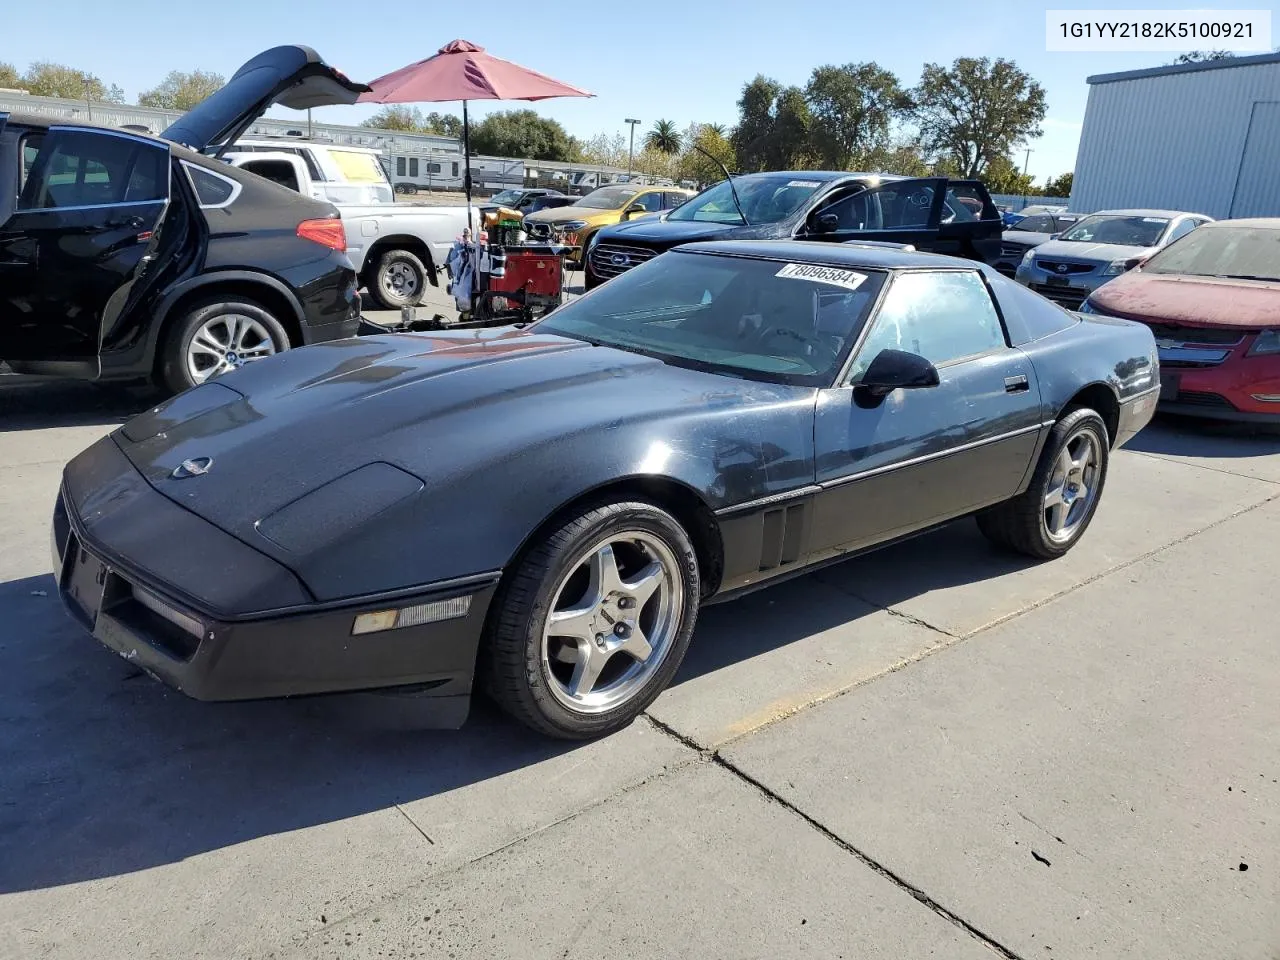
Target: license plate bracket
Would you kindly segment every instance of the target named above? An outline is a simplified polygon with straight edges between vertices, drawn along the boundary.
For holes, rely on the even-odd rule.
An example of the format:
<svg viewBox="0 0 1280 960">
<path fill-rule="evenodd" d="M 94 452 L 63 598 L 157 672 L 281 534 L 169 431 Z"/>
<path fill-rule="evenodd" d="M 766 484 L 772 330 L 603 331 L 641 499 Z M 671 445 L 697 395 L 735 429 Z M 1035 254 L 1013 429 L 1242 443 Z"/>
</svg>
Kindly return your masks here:
<svg viewBox="0 0 1280 960">
<path fill-rule="evenodd" d="M 1069 282 L 1068 277 L 1056 275 L 1049 275 L 1046 280 L 1047 285 L 1057 287 L 1065 287 L 1069 286 Z"/>
</svg>

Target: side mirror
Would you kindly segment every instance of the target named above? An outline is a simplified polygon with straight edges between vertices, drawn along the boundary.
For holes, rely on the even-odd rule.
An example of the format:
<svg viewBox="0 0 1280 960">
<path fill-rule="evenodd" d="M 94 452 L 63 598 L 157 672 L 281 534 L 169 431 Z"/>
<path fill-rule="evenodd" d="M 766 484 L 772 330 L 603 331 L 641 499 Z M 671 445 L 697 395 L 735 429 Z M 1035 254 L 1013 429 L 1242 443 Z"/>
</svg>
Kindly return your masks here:
<svg viewBox="0 0 1280 960">
<path fill-rule="evenodd" d="M 632 216 L 648 212 L 644 206 L 637 203 L 628 207 L 623 211 L 622 218 L 624 220 L 629 220 Z"/>
<path fill-rule="evenodd" d="M 924 357 L 913 353 L 885 348 L 874 358 L 859 383 L 855 385 L 855 399 L 860 394 L 877 402 L 897 389 L 910 389 L 934 387 L 940 385 L 940 378 L 936 367 Z"/>
<path fill-rule="evenodd" d="M 814 233 L 826 233 L 835 232 L 839 227 L 839 219 L 838 215 L 831 213 L 823 213 L 814 218 L 812 222 L 812 229 Z"/>
</svg>

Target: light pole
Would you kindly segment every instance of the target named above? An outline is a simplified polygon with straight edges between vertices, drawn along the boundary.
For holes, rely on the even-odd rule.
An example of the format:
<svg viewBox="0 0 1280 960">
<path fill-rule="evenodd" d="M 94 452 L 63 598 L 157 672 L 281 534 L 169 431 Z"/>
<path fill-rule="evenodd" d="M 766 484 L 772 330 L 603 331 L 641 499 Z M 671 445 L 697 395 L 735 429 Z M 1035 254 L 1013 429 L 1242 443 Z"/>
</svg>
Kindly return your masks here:
<svg viewBox="0 0 1280 960">
<path fill-rule="evenodd" d="M 623 121 L 630 125 L 630 141 L 628 159 L 628 182 L 630 182 L 632 175 L 634 144 L 634 127 L 642 121 L 628 118 Z"/>
<path fill-rule="evenodd" d="M 1029 157 L 1032 151 L 1032 150 L 1029 146 L 1026 150 L 1024 161 L 1023 177 L 1024 183 L 1024 190 L 1023 199 L 1025 208 L 1027 204 L 1027 195 L 1025 192 L 1027 172 L 1029 164 Z"/>
</svg>

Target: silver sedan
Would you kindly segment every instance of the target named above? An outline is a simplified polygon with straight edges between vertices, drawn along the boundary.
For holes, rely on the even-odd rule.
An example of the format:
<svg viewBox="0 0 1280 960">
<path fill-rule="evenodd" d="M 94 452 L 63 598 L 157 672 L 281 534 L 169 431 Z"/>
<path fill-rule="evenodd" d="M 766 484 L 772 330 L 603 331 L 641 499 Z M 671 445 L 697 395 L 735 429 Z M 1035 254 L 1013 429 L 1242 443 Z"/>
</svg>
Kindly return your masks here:
<svg viewBox="0 0 1280 960">
<path fill-rule="evenodd" d="M 1212 219 L 1203 215 L 1179 211 L 1134 209 L 1103 211 L 1089 215 L 1055 238 L 1028 251 L 1018 266 L 1015 275 L 1016 280 L 1070 309 L 1076 309 L 1089 294 L 1116 276 L 1126 272 L 1159 250 Z"/>
</svg>

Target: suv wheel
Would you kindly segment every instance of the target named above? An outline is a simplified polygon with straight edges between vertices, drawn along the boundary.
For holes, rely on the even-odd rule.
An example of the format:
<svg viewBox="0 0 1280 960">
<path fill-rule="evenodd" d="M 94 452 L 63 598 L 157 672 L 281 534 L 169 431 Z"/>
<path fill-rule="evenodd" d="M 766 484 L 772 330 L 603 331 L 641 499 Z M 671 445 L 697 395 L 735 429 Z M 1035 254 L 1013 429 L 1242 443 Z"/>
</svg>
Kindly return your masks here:
<svg viewBox="0 0 1280 960">
<path fill-rule="evenodd" d="M 169 331 L 162 351 L 160 373 L 164 386 L 177 393 L 248 364 L 290 348 L 288 335 L 281 323 L 260 304 L 242 298 L 209 300 L 194 305 L 181 316 Z"/>
</svg>

